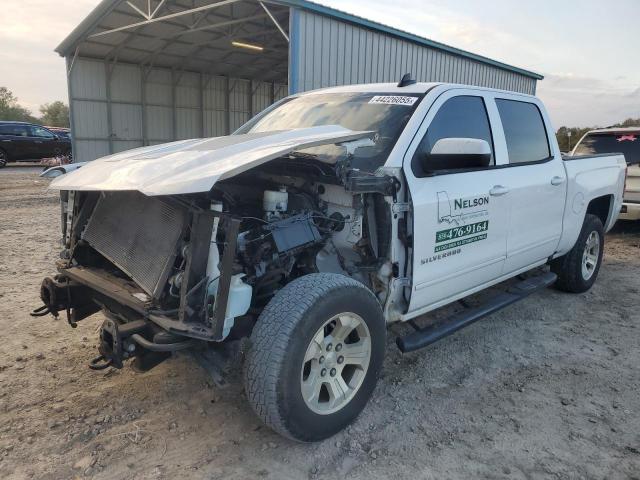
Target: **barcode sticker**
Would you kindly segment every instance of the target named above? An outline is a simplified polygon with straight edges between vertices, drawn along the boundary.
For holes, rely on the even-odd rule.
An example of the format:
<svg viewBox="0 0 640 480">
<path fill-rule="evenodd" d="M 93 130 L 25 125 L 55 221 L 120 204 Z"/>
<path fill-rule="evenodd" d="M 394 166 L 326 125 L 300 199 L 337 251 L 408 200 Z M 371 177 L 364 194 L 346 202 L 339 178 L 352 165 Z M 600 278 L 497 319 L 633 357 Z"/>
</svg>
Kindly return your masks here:
<svg viewBox="0 0 640 480">
<path fill-rule="evenodd" d="M 380 95 L 372 97 L 368 103 L 373 104 L 401 105 L 408 106 L 412 106 L 416 102 L 418 98 L 409 96 L 388 95 L 384 96 Z"/>
</svg>

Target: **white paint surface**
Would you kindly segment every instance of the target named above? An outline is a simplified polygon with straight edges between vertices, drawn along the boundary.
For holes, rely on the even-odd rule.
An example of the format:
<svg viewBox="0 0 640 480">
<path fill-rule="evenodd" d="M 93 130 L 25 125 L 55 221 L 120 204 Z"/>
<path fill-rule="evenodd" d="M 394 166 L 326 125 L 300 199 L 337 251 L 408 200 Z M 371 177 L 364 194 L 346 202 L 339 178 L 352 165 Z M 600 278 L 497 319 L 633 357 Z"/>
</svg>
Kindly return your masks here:
<svg viewBox="0 0 640 480">
<path fill-rule="evenodd" d="M 139 148 L 108 156 L 88 163 L 82 168 L 54 180 L 49 188 L 61 190 L 94 191 L 136 190 L 148 196 L 196 193 L 209 191 L 217 181 L 231 177 L 293 151 L 311 147 L 352 141 L 369 136 L 371 132 L 355 132 L 336 125 L 330 125 L 284 131 L 245 134 L 205 139 L 193 139 Z"/>
</svg>

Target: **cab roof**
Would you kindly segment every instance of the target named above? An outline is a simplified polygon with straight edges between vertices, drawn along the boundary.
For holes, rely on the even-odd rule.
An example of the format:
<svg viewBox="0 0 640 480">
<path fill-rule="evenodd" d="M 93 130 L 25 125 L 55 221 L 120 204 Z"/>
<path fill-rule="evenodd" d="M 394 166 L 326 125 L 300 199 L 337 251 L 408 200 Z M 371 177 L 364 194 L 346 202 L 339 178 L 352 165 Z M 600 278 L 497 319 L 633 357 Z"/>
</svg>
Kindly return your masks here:
<svg viewBox="0 0 640 480">
<path fill-rule="evenodd" d="M 425 94 L 434 88 L 440 86 L 448 88 L 463 88 L 483 91 L 502 92 L 511 95 L 515 95 L 535 98 L 535 96 L 522 93 L 474 85 L 470 85 L 440 82 L 416 82 L 416 83 L 401 87 L 396 83 L 379 83 L 359 84 L 331 87 L 304 92 L 292 95 L 293 96 L 302 96 L 327 93 L 380 93 L 397 95 L 410 94 Z"/>
<path fill-rule="evenodd" d="M 423 82 L 419 82 L 399 88 L 398 83 L 381 83 L 359 84 L 331 87 L 314 90 L 302 93 L 299 95 L 306 95 L 322 93 L 356 93 L 360 92 L 364 93 L 371 92 L 395 94 L 423 94 L 435 87 L 444 84 L 432 82 L 427 83 Z"/>
</svg>

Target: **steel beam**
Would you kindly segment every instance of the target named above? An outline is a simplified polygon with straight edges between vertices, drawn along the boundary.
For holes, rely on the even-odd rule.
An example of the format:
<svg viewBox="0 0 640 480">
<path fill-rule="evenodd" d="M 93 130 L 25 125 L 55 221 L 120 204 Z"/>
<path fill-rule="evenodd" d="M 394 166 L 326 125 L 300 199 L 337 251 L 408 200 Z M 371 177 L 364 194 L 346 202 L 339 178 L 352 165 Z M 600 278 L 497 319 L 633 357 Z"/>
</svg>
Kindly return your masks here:
<svg viewBox="0 0 640 480">
<path fill-rule="evenodd" d="M 170 19 L 203 11 L 216 8 L 238 2 L 239 0 L 223 0 L 223 1 L 213 4 L 206 5 L 199 7 L 178 12 L 158 17 L 151 18 L 151 19 L 103 31 L 90 35 L 89 38 L 97 37 L 133 28 L 167 20 Z"/>
<path fill-rule="evenodd" d="M 150 14 L 150 19 L 153 19 L 155 16 L 165 4 L 166 0 L 160 0 L 159 4 L 156 7 Z"/>
<path fill-rule="evenodd" d="M 267 7 L 262 1 L 259 1 L 259 3 L 273 22 L 277 28 L 281 33 L 283 35 L 287 42 L 289 42 L 289 37 L 285 31 L 271 12 Z"/>
<path fill-rule="evenodd" d="M 70 77 L 71 73 L 79 52 L 79 46 L 75 48 L 74 54 L 70 63 L 66 62 L 68 63 L 67 76 Z"/>
<path fill-rule="evenodd" d="M 147 20 L 150 20 L 149 14 L 148 14 L 144 12 L 129 0 L 126 0 L 126 4 L 130 7 L 135 11 L 141 15 L 141 16 Z"/>
</svg>

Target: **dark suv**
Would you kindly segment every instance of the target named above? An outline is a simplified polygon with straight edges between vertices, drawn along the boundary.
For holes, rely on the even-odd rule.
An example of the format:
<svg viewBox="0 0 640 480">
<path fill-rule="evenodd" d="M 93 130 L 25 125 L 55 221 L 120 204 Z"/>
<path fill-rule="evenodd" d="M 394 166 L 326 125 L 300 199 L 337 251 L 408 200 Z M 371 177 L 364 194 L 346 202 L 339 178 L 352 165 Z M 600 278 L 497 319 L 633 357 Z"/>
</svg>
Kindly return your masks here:
<svg viewBox="0 0 640 480">
<path fill-rule="evenodd" d="M 22 122 L 4 121 L 0 121 L 0 168 L 5 166 L 8 161 L 38 159 L 60 155 L 65 155 L 71 153 L 71 142 L 69 138 L 62 135 L 58 135 L 46 128 L 38 125 Z"/>
</svg>

